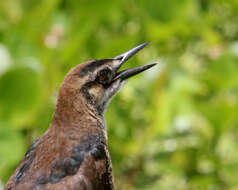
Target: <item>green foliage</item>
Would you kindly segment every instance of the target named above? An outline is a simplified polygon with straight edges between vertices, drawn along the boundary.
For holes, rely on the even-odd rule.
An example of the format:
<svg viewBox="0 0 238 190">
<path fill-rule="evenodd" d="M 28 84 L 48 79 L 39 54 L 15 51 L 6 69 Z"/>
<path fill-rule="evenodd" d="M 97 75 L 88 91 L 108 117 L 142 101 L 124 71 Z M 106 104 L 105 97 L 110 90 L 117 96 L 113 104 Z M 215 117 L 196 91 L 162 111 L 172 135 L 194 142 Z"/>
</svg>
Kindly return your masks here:
<svg viewBox="0 0 238 190">
<path fill-rule="evenodd" d="M 113 99 L 106 114 L 110 150 L 112 157 L 117 189 L 135 190 L 146 189 L 155 190 L 159 189 L 164 190 L 174 189 L 183 190 L 233 190 L 238 188 L 237 176 L 238 166 L 237 140 L 238 124 L 238 62 L 238 28 L 237 21 L 238 1 L 233 0 L 117 0 L 109 2 L 105 0 L 98 1 L 75 0 L 42 0 L 38 1 L 22 0 L 8 0 L 0 2 L 0 183 L 5 183 L 32 142 L 48 128 L 55 105 L 58 88 L 68 70 L 72 67 L 86 60 L 94 58 L 98 59 L 117 55 L 145 41 L 151 41 L 150 45 L 129 61 L 126 67 L 131 67 L 151 62 L 160 62 L 158 66 L 130 80 L 120 93 Z"/>
</svg>

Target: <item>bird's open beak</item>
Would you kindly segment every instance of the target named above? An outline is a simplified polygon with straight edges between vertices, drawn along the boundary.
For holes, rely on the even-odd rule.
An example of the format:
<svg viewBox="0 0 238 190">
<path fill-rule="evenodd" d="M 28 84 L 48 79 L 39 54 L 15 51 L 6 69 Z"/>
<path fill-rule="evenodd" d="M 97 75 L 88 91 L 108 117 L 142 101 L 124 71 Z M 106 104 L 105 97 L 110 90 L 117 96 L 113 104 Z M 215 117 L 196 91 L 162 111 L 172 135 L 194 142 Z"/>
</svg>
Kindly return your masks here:
<svg viewBox="0 0 238 190">
<path fill-rule="evenodd" d="M 146 70 L 156 65 L 156 63 L 154 63 L 152 64 L 145 65 L 138 67 L 129 69 L 118 72 L 117 73 L 114 79 L 113 79 L 114 81 L 118 79 L 124 80 L 128 78 Z M 120 60 L 120 62 L 116 69 L 117 72 L 121 66 L 131 57 L 137 53 L 139 51 L 149 44 L 148 42 L 141 44 L 138 46 L 134 48 L 133 48 L 126 52 L 118 56 L 114 57 L 114 59 Z"/>
</svg>

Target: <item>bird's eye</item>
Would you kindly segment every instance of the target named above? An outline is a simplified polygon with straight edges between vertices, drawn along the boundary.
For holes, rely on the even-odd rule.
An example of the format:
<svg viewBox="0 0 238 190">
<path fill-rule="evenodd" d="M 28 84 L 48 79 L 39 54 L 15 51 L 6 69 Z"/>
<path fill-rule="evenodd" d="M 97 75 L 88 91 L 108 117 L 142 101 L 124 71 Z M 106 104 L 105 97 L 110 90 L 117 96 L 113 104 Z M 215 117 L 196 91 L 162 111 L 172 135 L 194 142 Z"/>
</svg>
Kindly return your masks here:
<svg viewBox="0 0 238 190">
<path fill-rule="evenodd" d="M 110 83 L 111 77 L 111 70 L 107 68 L 106 69 L 100 70 L 97 75 L 97 80 L 99 83 L 106 84 Z"/>
</svg>

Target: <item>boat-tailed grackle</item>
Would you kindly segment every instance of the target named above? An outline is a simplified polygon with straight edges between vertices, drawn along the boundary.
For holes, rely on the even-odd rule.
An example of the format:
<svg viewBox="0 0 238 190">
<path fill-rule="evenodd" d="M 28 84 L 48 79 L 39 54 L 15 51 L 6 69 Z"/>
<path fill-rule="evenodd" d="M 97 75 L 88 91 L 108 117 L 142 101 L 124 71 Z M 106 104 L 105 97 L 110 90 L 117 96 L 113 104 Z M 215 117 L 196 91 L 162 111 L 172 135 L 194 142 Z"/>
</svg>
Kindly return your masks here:
<svg viewBox="0 0 238 190">
<path fill-rule="evenodd" d="M 51 124 L 47 131 L 37 140 L 32 144 L 18 167 L 5 186 L 4 190 L 110 190 L 114 189 L 111 161 L 108 149 L 107 134 L 104 119 L 104 112 L 110 99 L 114 96 L 130 77 L 135 75 L 154 66 L 156 64 L 151 64 L 125 70 L 119 72 L 119 68 L 132 56 L 147 45 L 149 43 L 144 43 L 120 55 L 113 58 L 97 60 L 92 60 L 78 65 L 70 70 L 66 76 L 59 90 L 57 103 Z"/>
</svg>

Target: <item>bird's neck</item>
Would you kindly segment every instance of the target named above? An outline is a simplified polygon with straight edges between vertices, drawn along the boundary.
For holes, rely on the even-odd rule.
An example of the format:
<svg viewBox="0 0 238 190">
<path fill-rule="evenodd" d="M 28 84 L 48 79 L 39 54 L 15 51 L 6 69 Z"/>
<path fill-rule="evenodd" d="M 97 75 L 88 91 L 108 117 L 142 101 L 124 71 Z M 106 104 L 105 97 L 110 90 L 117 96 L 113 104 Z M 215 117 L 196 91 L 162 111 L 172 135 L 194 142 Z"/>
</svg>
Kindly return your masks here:
<svg viewBox="0 0 238 190">
<path fill-rule="evenodd" d="M 77 128 L 78 131 L 91 130 L 95 129 L 96 130 L 105 130 L 105 124 L 103 115 L 99 115 L 96 110 L 93 109 L 82 96 L 79 91 L 76 91 L 72 89 L 61 89 L 59 93 L 56 107 L 53 118 L 51 127 L 61 129 L 59 128 L 63 128 L 67 130 L 67 128 L 74 127 L 72 128 Z"/>
</svg>

